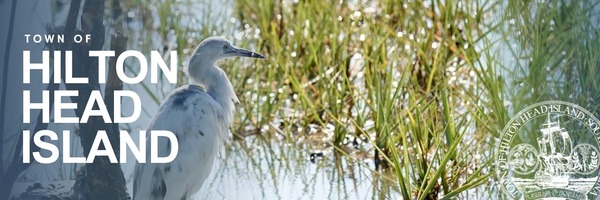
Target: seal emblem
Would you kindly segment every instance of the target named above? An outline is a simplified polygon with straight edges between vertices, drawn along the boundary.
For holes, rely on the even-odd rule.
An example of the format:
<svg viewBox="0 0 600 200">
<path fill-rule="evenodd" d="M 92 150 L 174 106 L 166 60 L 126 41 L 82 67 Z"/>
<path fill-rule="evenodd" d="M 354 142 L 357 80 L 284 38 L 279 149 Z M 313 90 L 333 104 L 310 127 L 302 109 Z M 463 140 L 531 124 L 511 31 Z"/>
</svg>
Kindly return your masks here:
<svg viewBox="0 0 600 200">
<path fill-rule="evenodd" d="M 599 179 L 600 153 L 599 149 L 600 141 L 600 121 L 587 110 L 575 104 L 562 101 L 544 101 L 529 106 L 517 113 L 505 126 L 497 146 L 496 172 L 502 189 L 507 196 L 517 199 L 562 198 L 573 199 L 595 199 L 600 198 L 600 184 Z"/>
</svg>

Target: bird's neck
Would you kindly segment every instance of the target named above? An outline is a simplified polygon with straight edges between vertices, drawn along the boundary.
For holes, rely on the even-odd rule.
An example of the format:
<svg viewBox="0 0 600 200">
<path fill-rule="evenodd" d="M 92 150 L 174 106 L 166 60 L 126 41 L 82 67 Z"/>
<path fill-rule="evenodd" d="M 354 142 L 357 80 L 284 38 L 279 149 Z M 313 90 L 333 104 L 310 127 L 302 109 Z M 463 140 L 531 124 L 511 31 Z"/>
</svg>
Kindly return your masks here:
<svg viewBox="0 0 600 200">
<path fill-rule="evenodd" d="M 195 83 L 200 84 L 204 86 L 208 94 L 223 108 L 224 112 L 223 116 L 228 126 L 232 124 L 233 116 L 235 107 L 234 103 L 238 103 L 239 101 L 231 83 L 223 70 L 213 65 L 212 66 L 208 66 L 201 68 L 197 71 L 191 71 L 192 78 Z"/>
</svg>

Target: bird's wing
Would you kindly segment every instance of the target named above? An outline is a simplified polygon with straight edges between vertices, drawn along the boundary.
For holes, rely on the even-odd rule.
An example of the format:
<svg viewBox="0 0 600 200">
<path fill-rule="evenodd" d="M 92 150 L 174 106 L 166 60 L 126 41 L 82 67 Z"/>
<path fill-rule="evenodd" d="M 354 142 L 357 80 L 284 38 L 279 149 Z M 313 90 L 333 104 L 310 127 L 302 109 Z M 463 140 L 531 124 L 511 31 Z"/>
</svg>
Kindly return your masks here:
<svg viewBox="0 0 600 200">
<path fill-rule="evenodd" d="M 222 138 L 228 134 L 228 128 L 224 120 L 222 107 L 210 96 L 197 86 L 190 85 L 179 88 L 167 98 L 160 107 L 158 113 L 151 123 L 150 130 L 169 130 L 176 135 L 179 146 L 178 154 L 173 162 L 161 164 L 151 163 L 137 163 L 134 175 L 134 199 L 179 199 L 191 196 L 198 191 L 210 173 L 214 161 L 222 142 Z M 171 144 L 164 138 L 158 141 L 158 156 L 167 156 L 171 150 Z M 150 162 L 150 138 L 147 142 L 147 162 Z"/>
</svg>

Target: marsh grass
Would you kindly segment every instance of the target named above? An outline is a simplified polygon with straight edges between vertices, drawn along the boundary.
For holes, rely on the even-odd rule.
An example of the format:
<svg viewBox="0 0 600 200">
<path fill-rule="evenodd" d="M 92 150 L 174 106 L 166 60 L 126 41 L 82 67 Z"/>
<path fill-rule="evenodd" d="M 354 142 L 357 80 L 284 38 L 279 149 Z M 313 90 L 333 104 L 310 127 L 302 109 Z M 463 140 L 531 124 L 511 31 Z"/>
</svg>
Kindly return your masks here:
<svg viewBox="0 0 600 200">
<path fill-rule="evenodd" d="M 285 128 L 315 124 L 322 128 L 332 127 L 330 140 L 326 140 L 334 149 L 353 156 L 346 147 L 357 141 L 364 141 L 368 147 L 361 150 L 371 153 L 378 168 L 391 171 L 397 183 L 404 198 L 433 199 L 453 196 L 486 182 L 490 176 L 490 139 L 499 122 L 497 113 L 504 113 L 499 81 L 493 69 L 493 53 L 484 45 L 490 42 L 485 37 L 498 26 L 483 18 L 495 5 L 476 2 L 430 1 L 419 1 L 399 3 L 395 1 L 370 1 L 360 4 L 321 1 L 315 2 L 263 1 L 259 3 L 238 0 L 237 7 L 241 19 L 260 31 L 258 45 L 269 57 L 264 67 L 253 72 L 253 80 L 265 80 L 268 93 L 258 92 L 257 96 L 267 96 L 267 100 L 246 104 L 262 115 L 240 122 L 241 126 L 251 124 L 255 127 L 272 126 L 273 116 L 285 122 L 274 126 L 293 131 L 287 133 L 304 137 L 308 133 Z M 281 109 L 291 109 L 294 115 L 264 115 Z M 249 87 L 240 91 L 254 91 Z"/>
<path fill-rule="evenodd" d="M 593 1 L 580 1 L 576 2 L 564 1 L 553 1 L 549 3 L 530 3 L 526 4 L 516 1 L 511 1 L 508 7 L 507 14 L 511 28 L 508 36 L 516 45 L 511 45 L 511 51 L 515 58 L 518 70 L 511 74 L 514 79 L 513 84 L 530 90 L 519 89 L 512 91 L 515 98 L 520 98 L 528 101 L 522 102 L 527 103 L 547 99 L 555 99 L 568 100 L 581 105 L 587 105 L 589 110 L 599 110 L 591 106 L 597 107 L 598 95 L 598 78 L 591 74 L 596 74 L 600 58 L 598 50 L 599 43 L 598 8 L 599 2 Z"/>
<path fill-rule="evenodd" d="M 181 66 L 185 66 L 185 59 L 202 39 L 211 35 L 229 35 L 236 45 L 256 50 L 268 56 L 264 61 L 233 60 L 221 64 L 232 81 L 241 101 L 232 132 L 235 139 L 229 145 L 252 155 L 254 145 L 267 146 L 262 150 L 285 151 L 268 145 L 274 142 L 292 145 L 302 149 L 330 151 L 335 158 L 335 172 L 348 173 L 339 160 L 374 160 L 375 166 L 364 166 L 384 182 L 373 180 L 373 198 L 390 198 L 394 192 L 407 199 L 492 198 L 499 194 L 494 182 L 494 147 L 501 130 L 512 114 L 533 102 L 552 99 L 566 100 L 583 105 L 598 105 L 600 85 L 596 74 L 600 56 L 597 50 L 600 42 L 597 24 L 597 6 L 591 1 L 576 3 L 561 0 L 544 3 L 529 1 L 510 1 L 504 4 L 485 1 L 419 1 L 401 2 L 390 0 L 350 2 L 346 1 L 287 1 L 273 0 L 257 1 L 239 0 L 228 4 L 235 4 L 233 12 L 215 10 L 213 1 L 190 2 L 186 1 L 157 1 L 151 4 L 140 1 L 124 1 L 123 7 L 132 9 L 133 17 L 126 15 L 119 20 L 141 20 L 141 25 L 131 25 L 124 29 L 145 34 L 129 44 L 132 48 L 174 50 L 179 53 Z M 265 159 L 289 161 L 268 172 L 273 178 L 294 168 L 289 164 L 305 155 L 300 153 L 270 152 L 264 151 Z M 143 89 L 157 104 L 175 87 L 165 83 L 158 86 L 142 84 Z M 177 86 L 187 83 L 182 67 Z M 587 107 L 597 113 L 599 109 Z"/>
</svg>

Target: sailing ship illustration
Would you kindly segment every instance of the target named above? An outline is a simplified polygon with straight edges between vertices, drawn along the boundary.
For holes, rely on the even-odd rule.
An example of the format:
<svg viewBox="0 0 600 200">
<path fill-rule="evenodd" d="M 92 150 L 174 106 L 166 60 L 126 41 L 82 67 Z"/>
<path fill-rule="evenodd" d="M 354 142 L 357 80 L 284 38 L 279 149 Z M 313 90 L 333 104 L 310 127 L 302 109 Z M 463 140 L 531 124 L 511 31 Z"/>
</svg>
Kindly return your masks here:
<svg viewBox="0 0 600 200">
<path fill-rule="evenodd" d="M 556 121 L 552 121 L 549 112 L 548 117 L 540 130 L 541 136 L 537 138 L 539 148 L 540 168 L 535 175 L 536 183 L 541 187 L 565 187 L 569 185 L 569 179 L 573 173 L 571 169 L 572 167 L 571 153 L 573 144 L 568 132 L 564 128 L 560 127 L 560 121 L 557 117 Z"/>
</svg>

